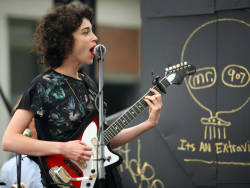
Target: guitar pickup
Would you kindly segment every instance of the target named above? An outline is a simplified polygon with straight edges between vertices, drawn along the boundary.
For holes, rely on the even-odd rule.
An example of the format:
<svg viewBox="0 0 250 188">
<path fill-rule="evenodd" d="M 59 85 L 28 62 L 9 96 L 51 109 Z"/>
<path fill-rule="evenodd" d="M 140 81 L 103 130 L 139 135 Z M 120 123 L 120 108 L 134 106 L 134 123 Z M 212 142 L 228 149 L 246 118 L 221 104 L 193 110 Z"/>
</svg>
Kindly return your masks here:
<svg viewBox="0 0 250 188">
<path fill-rule="evenodd" d="M 58 182 L 58 180 L 63 183 L 67 184 L 71 184 L 72 180 L 72 178 L 68 173 L 63 167 L 59 167 L 57 166 L 55 167 L 50 169 L 49 172 L 51 176 L 54 180 L 56 182 Z"/>
<path fill-rule="evenodd" d="M 73 162 L 72 162 L 68 159 L 65 158 L 64 161 L 78 176 L 82 176 L 81 170 L 80 172 L 76 166 L 75 166 Z M 84 166 L 83 167 L 84 169 Z"/>
</svg>

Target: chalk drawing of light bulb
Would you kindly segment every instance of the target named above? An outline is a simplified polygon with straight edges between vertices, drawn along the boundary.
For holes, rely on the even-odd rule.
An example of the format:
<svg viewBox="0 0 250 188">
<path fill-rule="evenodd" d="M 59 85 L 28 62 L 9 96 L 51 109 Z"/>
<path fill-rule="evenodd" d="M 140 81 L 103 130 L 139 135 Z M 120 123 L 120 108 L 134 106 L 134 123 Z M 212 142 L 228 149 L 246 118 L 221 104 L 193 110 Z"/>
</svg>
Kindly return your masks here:
<svg viewBox="0 0 250 188">
<path fill-rule="evenodd" d="M 195 36 L 202 31 L 206 30 L 210 26 L 214 24 L 220 23 L 220 28 L 226 27 L 225 29 L 232 24 L 236 24 L 238 28 L 242 27 L 244 35 L 237 37 L 236 33 L 223 34 L 223 39 L 226 41 L 220 41 L 222 45 L 216 48 L 223 47 L 224 53 L 223 55 L 218 55 L 216 54 L 214 59 L 216 63 L 213 62 L 211 66 L 207 66 L 208 62 L 206 62 L 206 65 L 202 65 L 202 62 L 197 62 L 201 68 L 198 68 L 195 75 L 185 78 L 186 87 L 190 95 L 197 104 L 205 111 L 209 113 L 209 116 L 201 117 L 200 121 L 203 127 L 204 125 L 203 138 L 204 140 L 221 139 L 227 139 L 227 128 L 231 126 L 231 122 L 220 116 L 227 114 L 231 114 L 241 110 L 248 105 L 250 98 L 250 88 L 249 83 L 250 79 L 249 68 L 249 59 L 242 58 L 248 56 L 250 45 L 249 46 L 250 34 L 250 24 L 242 20 L 234 18 L 222 18 L 218 19 L 212 20 L 201 25 L 192 32 L 187 39 L 184 44 L 181 55 L 181 62 L 185 60 L 192 59 L 194 49 L 189 51 L 189 56 L 185 53 L 192 40 L 194 40 Z M 206 61 L 201 58 L 205 58 L 207 54 L 205 53 L 202 55 L 195 55 L 200 57 L 193 58 L 199 61 Z M 216 99 L 211 99 L 212 93 L 216 93 Z M 241 50 L 236 49 L 241 45 Z M 223 66 L 218 66 L 218 63 L 223 64 Z M 210 48 L 207 53 L 211 53 Z M 207 41 L 203 42 L 205 46 Z M 215 42 L 217 46 L 219 42 Z M 215 50 L 212 53 L 217 53 Z"/>
</svg>

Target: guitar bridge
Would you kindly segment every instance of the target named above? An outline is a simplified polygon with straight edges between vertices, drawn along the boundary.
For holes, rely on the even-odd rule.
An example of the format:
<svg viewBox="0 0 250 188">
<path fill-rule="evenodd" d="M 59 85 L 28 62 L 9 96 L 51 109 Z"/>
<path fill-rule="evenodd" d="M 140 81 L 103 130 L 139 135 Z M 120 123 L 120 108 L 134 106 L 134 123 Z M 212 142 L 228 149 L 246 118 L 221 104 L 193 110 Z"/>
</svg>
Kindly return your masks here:
<svg viewBox="0 0 250 188">
<path fill-rule="evenodd" d="M 54 166 L 56 167 L 51 168 L 49 171 L 50 176 L 51 176 L 55 183 L 61 184 L 59 183 L 67 184 L 71 185 L 72 181 L 72 178 L 64 168 L 62 167 Z M 68 186 L 60 185 L 59 187 L 65 188 L 70 186 Z"/>
</svg>

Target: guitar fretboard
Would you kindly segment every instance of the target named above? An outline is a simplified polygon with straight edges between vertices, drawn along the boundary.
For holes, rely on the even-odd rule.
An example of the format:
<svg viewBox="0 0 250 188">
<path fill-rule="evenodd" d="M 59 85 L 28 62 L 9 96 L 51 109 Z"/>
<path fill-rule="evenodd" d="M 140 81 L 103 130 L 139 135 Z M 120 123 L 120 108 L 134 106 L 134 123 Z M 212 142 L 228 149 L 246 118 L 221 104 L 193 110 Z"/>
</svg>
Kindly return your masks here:
<svg viewBox="0 0 250 188">
<path fill-rule="evenodd" d="M 142 112 L 148 107 L 147 103 L 144 101 L 144 97 L 148 95 L 151 96 L 154 94 L 149 91 L 142 97 L 133 105 L 122 115 L 105 130 L 103 134 L 104 142 L 106 146 L 114 136 L 115 136 L 123 129 L 132 121 Z M 164 77 L 159 81 L 166 89 L 170 84 L 166 78 L 167 77 Z M 161 92 L 159 88 L 156 86 L 152 87 L 157 90 L 159 92 Z"/>
</svg>

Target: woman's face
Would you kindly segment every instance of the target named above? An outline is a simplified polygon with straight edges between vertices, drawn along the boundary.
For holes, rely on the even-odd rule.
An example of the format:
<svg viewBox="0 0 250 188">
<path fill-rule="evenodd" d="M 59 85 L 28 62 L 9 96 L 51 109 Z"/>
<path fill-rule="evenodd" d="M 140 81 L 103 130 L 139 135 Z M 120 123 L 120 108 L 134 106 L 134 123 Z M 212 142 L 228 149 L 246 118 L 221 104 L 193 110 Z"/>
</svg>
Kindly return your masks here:
<svg viewBox="0 0 250 188">
<path fill-rule="evenodd" d="M 83 18 L 82 23 L 80 26 L 73 34 L 74 41 L 73 46 L 72 53 L 69 55 L 72 56 L 78 63 L 85 64 L 92 64 L 93 60 L 94 54 L 93 50 L 96 45 L 97 40 L 98 40 L 97 36 L 93 33 L 92 29 L 92 25 L 88 19 L 87 18 Z"/>
</svg>

